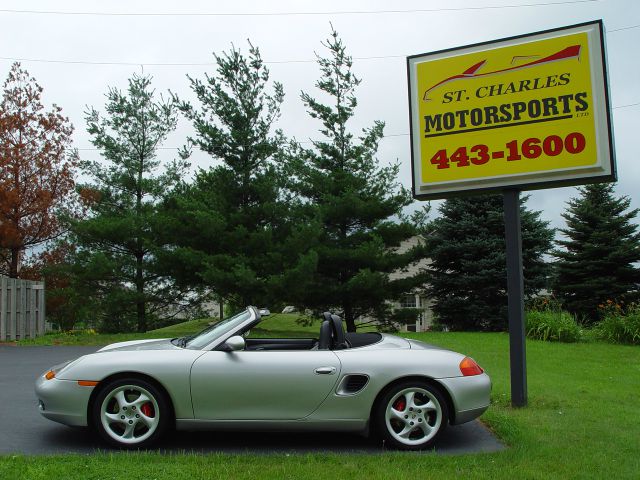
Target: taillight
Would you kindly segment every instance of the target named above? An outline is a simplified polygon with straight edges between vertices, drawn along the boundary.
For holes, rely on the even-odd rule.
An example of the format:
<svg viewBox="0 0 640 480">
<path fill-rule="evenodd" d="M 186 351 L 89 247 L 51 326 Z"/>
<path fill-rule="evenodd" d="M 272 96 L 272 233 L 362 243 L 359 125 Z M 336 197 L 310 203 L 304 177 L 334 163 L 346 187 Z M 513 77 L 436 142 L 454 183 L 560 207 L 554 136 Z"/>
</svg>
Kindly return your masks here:
<svg viewBox="0 0 640 480">
<path fill-rule="evenodd" d="M 482 374 L 484 371 L 473 359 L 469 357 L 465 357 L 460 363 L 459 367 L 461 372 L 465 376 L 470 376 Z"/>
<path fill-rule="evenodd" d="M 50 370 L 45 374 L 45 378 L 48 380 L 50 380 L 54 378 L 55 376 L 55 372 L 54 370 Z"/>
</svg>

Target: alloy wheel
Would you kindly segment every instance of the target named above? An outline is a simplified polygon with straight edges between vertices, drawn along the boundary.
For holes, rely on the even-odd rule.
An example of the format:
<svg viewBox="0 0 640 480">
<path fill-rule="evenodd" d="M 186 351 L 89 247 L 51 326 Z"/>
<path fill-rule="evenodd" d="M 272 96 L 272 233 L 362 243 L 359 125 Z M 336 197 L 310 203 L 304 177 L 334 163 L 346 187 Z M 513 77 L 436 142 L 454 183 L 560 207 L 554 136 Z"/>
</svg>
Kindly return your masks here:
<svg viewBox="0 0 640 480">
<path fill-rule="evenodd" d="M 140 443 L 151 437 L 158 427 L 160 422 L 160 409 L 157 401 L 147 389 L 137 385 L 122 385 L 110 391 L 103 400 L 100 410 L 100 420 L 106 434 L 118 443 L 127 444 L 135 444 Z"/>
<path fill-rule="evenodd" d="M 439 399 L 431 392 L 421 387 L 410 387 L 397 392 L 387 404 L 385 412 L 385 421 L 387 430 L 390 436 L 403 445 L 412 446 L 418 446 L 426 443 L 436 436 L 443 422 L 443 411 Z"/>
</svg>

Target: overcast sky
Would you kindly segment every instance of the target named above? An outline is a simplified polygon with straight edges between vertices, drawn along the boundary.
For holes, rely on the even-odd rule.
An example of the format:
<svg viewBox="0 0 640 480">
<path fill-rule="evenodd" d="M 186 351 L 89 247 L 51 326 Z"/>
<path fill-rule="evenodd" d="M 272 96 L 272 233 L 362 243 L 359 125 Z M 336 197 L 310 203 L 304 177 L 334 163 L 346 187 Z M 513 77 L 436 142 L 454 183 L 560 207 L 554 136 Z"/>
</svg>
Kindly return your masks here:
<svg viewBox="0 0 640 480">
<path fill-rule="evenodd" d="M 350 129 L 356 134 L 379 118 L 387 123 L 378 157 L 381 162 L 401 162 L 401 182 L 411 188 L 406 65 L 406 56 L 600 19 L 605 25 L 618 179 L 617 193 L 631 197 L 633 207 L 640 208 L 640 157 L 634 144 L 640 140 L 640 70 L 638 50 L 640 43 L 640 0 L 477 0 L 281 1 L 277 0 L 220 2 L 204 1 L 104 1 L 0 1 L 0 78 L 4 79 L 16 58 L 44 88 L 44 102 L 59 104 L 75 126 L 74 142 L 84 158 L 97 158 L 85 130 L 84 112 L 88 104 L 102 110 L 108 86 L 126 89 L 127 79 L 134 73 L 151 74 L 157 92 L 171 91 L 192 99 L 186 74 L 199 78 L 213 69 L 213 53 L 228 50 L 232 43 L 246 52 L 247 39 L 259 47 L 274 79 L 283 83 L 286 97 L 278 127 L 301 141 L 317 137 L 318 124 L 309 118 L 300 100 L 301 89 L 313 93 L 319 72 L 313 52 L 326 53 L 320 43 L 329 35 L 331 22 L 341 36 L 354 60 L 354 69 L 363 81 L 357 93 L 359 108 Z M 533 191 L 529 204 L 556 228 L 565 225 L 560 216 L 568 199 L 576 194 L 575 187 Z M 177 132 L 165 143 L 165 147 L 180 147 L 192 129 L 182 120 Z M 196 151 L 191 160 L 194 165 L 206 167 L 214 160 Z M 169 158 L 176 154 L 173 150 L 163 150 L 162 155 Z"/>
</svg>

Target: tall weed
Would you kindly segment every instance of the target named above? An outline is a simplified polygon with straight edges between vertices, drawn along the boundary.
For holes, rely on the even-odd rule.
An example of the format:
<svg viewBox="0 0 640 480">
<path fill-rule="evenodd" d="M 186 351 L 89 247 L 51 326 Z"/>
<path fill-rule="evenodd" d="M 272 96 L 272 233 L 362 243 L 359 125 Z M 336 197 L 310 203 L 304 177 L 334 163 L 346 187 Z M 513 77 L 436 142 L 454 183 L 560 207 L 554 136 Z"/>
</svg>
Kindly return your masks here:
<svg viewBox="0 0 640 480">
<path fill-rule="evenodd" d="M 526 312 L 526 334 L 528 338 L 546 341 L 556 341 L 568 343 L 578 342 L 581 338 L 581 330 L 574 317 L 566 311 L 545 309 L 543 310 L 530 310 Z"/>
<path fill-rule="evenodd" d="M 608 308 L 603 311 L 604 315 L 602 320 L 594 327 L 595 334 L 601 339 L 613 343 L 636 344 L 640 344 L 640 305 L 633 304 L 625 310 L 618 308 Z"/>
</svg>

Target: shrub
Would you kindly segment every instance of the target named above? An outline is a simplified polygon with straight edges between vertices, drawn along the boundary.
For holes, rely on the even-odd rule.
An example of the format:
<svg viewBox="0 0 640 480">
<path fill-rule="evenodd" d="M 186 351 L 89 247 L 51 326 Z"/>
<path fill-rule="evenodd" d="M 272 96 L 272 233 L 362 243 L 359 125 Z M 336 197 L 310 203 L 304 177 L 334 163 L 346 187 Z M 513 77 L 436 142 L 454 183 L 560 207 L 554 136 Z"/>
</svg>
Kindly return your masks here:
<svg viewBox="0 0 640 480">
<path fill-rule="evenodd" d="M 525 301 L 525 309 L 528 311 L 534 310 L 537 311 L 558 311 L 562 310 L 562 306 L 560 302 L 552 295 L 550 296 L 538 296 L 527 298 Z"/>
<path fill-rule="evenodd" d="M 526 333 L 528 338 L 546 341 L 556 341 L 568 343 L 580 341 L 581 335 L 581 330 L 574 317 L 569 312 L 558 310 L 529 310 L 526 314 Z"/>
<path fill-rule="evenodd" d="M 640 344 L 640 305 L 634 304 L 625 310 L 610 308 L 604 311 L 604 318 L 596 325 L 594 329 L 599 339 L 614 343 Z"/>
</svg>

